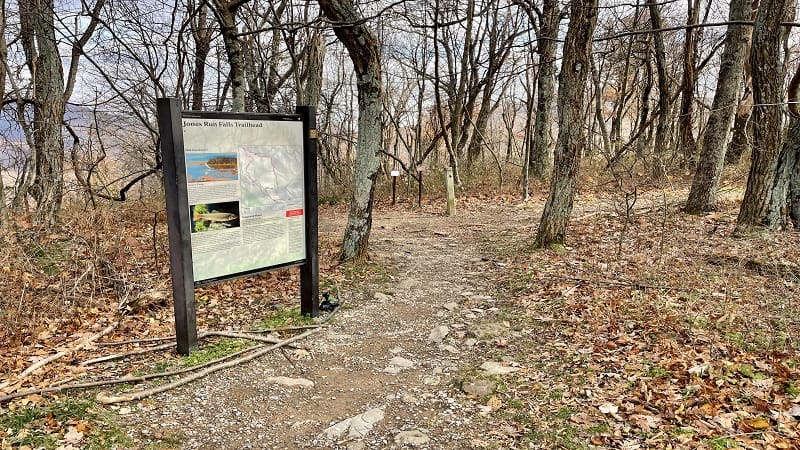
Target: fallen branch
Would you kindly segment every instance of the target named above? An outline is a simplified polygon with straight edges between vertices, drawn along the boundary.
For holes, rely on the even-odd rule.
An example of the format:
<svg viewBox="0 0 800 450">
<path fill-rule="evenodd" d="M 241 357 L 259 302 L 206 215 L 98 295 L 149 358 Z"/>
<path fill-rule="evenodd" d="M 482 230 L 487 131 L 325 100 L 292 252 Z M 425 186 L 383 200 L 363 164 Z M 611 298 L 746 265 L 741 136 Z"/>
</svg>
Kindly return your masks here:
<svg viewBox="0 0 800 450">
<path fill-rule="evenodd" d="M 139 339 L 121 341 L 117 341 L 103 342 L 97 343 L 98 346 L 117 346 L 133 344 L 150 343 L 155 342 L 159 342 L 176 339 L 174 336 L 168 336 L 166 337 L 159 337 Z"/>
<path fill-rule="evenodd" d="M 314 325 L 303 325 L 295 326 L 279 327 L 263 329 L 247 330 L 226 330 L 229 332 L 239 332 L 253 334 L 258 334 L 275 332 L 294 331 L 304 330 L 317 328 L 321 325 L 316 324 Z"/>
<path fill-rule="evenodd" d="M 175 347 L 175 343 L 169 343 L 160 345 L 143 348 L 124 353 L 113 354 L 84 361 L 80 363 L 80 366 L 87 366 L 103 362 L 121 359 L 126 357 L 164 350 L 168 350 Z"/>
<path fill-rule="evenodd" d="M 313 325 L 308 325 L 284 327 L 279 327 L 262 329 L 244 330 L 209 330 L 198 334 L 198 339 L 208 336 L 226 336 L 222 333 L 234 334 L 235 333 L 243 333 L 248 336 L 241 335 L 237 336 L 227 336 L 230 337 L 237 337 L 245 339 L 261 340 L 258 336 L 251 335 L 275 332 L 294 331 L 312 329 L 320 327 L 319 323 Z M 147 343 L 158 342 L 170 340 L 174 340 L 175 336 L 167 336 L 165 337 L 159 337 L 131 340 L 106 342 L 98 343 L 99 346 L 119 346 L 123 345 Z M 279 339 L 272 339 L 269 343 L 278 343 Z"/>
<path fill-rule="evenodd" d="M 174 342 L 135 350 L 128 352 L 109 355 L 88 360 L 81 363 L 80 366 L 86 366 L 103 362 L 121 359 L 130 356 L 134 356 L 152 352 L 171 349 L 175 347 Z M 198 339 L 215 336 L 233 338 L 243 339 L 274 344 L 282 341 L 276 338 L 259 336 L 250 334 L 227 331 L 212 331 L 199 332 Z"/>
<path fill-rule="evenodd" d="M 637 282 L 632 282 L 616 280 L 602 280 L 590 279 L 579 277 L 555 275 L 547 274 L 548 277 L 556 278 L 560 279 L 592 284 L 613 286 L 630 287 L 641 289 L 668 290 L 685 291 L 691 291 L 688 289 L 678 288 L 670 286 L 662 286 L 645 284 Z"/>
<path fill-rule="evenodd" d="M 265 347 L 264 343 L 256 345 L 210 361 L 200 365 L 177 369 L 170 371 L 143 375 L 109 379 L 90 382 L 69 384 L 53 385 L 49 387 L 17 392 L 0 397 L 0 404 L 13 399 L 35 394 L 41 394 L 64 391 L 74 389 L 81 389 L 127 383 L 137 383 L 146 381 L 152 379 L 174 376 L 204 368 L 224 361 Z"/>
<path fill-rule="evenodd" d="M 206 376 L 212 373 L 253 360 L 273 350 L 280 348 L 309 336 L 319 331 L 322 328 L 317 328 L 305 332 L 299 335 L 292 337 L 243 357 L 220 364 L 208 367 L 206 369 L 169 383 L 149 389 L 116 396 L 110 396 L 99 394 L 95 397 L 101 404 L 111 404 L 139 400 L 160 393 L 170 390 Z"/>
<path fill-rule="evenodd" d="M 260 336 L 252 334 L 229 331 L 218 331 L 208 330 L 210 331 L 205 331 L 198 334 L 198 339 L 202 339 L 213 336 L 231 338 L 244 339 L 274 344 L 284 342 L 278 338 Z"/>
<path fill-rule="evenodd" d="M 61 351 L 51 356 L 38 361 L 30 366 L 18 375 L 17 378 L 24 379 L 42 367 L 66 355 L 77 351 L 83 348 L 114 330 L 118 325 L 120 321 L 116 321 L 100 332 L 90 337 L 81 343 L 67 350 Z"/>
</svg>

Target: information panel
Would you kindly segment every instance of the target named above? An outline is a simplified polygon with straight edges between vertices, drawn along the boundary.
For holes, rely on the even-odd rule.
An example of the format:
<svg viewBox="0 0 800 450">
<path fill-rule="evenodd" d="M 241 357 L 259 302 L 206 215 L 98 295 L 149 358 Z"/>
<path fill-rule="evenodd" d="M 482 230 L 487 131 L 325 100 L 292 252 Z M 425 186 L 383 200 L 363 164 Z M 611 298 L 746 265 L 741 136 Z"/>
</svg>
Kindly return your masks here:
<svg viewBox="0 0 800 450">
<path fill-rule="evenodd" d="M 299 117 L 295 120 L 232 119 L 197 117 L 184 113 L 182 121 L 187 193 L 191 228 L 191 247 L 194 281 L 197 285 L 267 269 L 303 263 L 306 256 L 305 225 L 303 122 Z"/>
</svg>

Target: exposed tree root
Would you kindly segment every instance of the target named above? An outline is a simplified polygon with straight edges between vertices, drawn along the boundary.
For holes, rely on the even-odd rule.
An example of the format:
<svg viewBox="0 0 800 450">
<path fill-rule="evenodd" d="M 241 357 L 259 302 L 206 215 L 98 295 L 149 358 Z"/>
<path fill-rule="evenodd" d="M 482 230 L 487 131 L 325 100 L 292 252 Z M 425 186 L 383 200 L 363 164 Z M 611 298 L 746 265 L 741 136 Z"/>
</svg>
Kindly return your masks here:
<svg viewBox="0 0 800 450">
<path fill-rule="evenodd" d="M 163 385 L 140 391 L 131 392 L 127 394 L 112 396 L 108 396 L 103 394 L 99 394 L 95 397 L 100 403 L 109 404 L 139 400 L 160 393 L 170 390 L 206 376 L 217 371 L 232 367 L 255 359 L 271 351 L 282 347 L 307 337 L 319 331 L 322 328 L 316 328 L 269 346 L 248 355 L 229 361 L 215 365 L 210 366 L 199 372 L 194 373 L 185 377 Z"/>
<path fill-rule="evenodd" d="M 67 384 L 70 380 L 61 380 L 46 388 L 32 389 L 0 396 L 0 404 L 19 398 L 27 396 L 128 383 L 138 383 L 153 379 L 174 376 L 206 368 L 201 371 L 171 383 L 148 390 L 134 392 L 127 395 L 108 397 L 98 393 L 98 400 L 104 403 L 114 403 L 139 399 L 183 385 L 217 371 L 252 360 L 273 350 L 292 346 L 291 344 L 321 330 L 341 309 L 345 302 L 343 298 L 338 306 L 317 324 L 299 326 L 240 331 L 232 330 L 207 330 L 198 334 L 198 340 L 210 337 L 224 337 L 250 340 L 264 343 L 224 356 L 201 365 L 164 372 L 139 376 L 131 376 L 80 383 Z M 113 331 L 120 322 L 116 321 L 105 329 L 74 346 L 33 364 L 19 375 L 20 380 L 49 363 L 81 349 Z M 171 342 L 164 344 L 96 358 L 81 362 L 81 367 L 147 353 L 171 349 L 175 344 Z M 111 346 L 168 341 L 175 338 L 171 336 L 122 341 L 95 343 L 101 346 Z M 262 333 L 307 330 L 301 334 L 284 340 L 258 335 Z M 251 353 L 234 361 L 224 362 L 247 353 Z M 294 366 L 292 362 L 284 352 L 284 356 Z M 264 344 L 272 344 L 269 348 Z"/>
<path fill-rule="evenodd" d="M 175 342 L 135 350 L 123 353 L 114 354 L 96 358 L 85 361 L 80 364 L 82 366 L 87 366 L 103 362 L 110 361 L 157 351 L 168 350 L 175 347 Z M 254 334 L 229 331 L 219 331 L 209 330 L 198 334 L 198 340 L 213 336 L 243 339 L 274 344 L 282 341 L 278 338 L 258 336 Z M 159 341 L 174 338 L 171 337 L 167 338 L 154 338 Z M 313 328 L 318 328 L 320 325 L 314 325 Z M 155 339 L 149 342 L 157 342 Z M 128 343 L 134 343 L 129 340 Z"/>
<path fill-rule="evenodd" d="M 65 384 L 44 388 L 22 391 L 0 397 L 0 404 L 18 398 L 24 397 L 29 395 L 50 393 L 76 389 L 82 389 L 126 383 L 138 383 L 153 379 L 173 376 L 182 374 L 213 366 L 235 357 L 255 351 L 261 352 L 254 356 L 250 355 L 237 361 L 237 363 L 246 362 L 267 352 L 272 349 L 280 348 L 305 337 L 319 330 L 319 327 L 305 333 L 276 343 L 265 351 L 261 351 L 267 346 L 263 343 L 216 359 L 200 365 L 164 372 L 139 376 L 132 376 L 81 383 Z M 209 373 L 216 371 L 229 366 L 225 366 L 210 371 Z"/>
</svg>

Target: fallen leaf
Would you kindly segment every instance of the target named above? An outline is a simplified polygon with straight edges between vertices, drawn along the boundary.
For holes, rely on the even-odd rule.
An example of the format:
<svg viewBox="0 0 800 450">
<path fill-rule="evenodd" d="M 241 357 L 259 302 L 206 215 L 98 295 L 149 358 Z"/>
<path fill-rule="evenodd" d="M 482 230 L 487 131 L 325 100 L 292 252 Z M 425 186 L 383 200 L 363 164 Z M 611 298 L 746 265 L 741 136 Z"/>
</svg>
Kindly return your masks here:
<svg viewBox="0 0 800 450">
<path fill-rule="evenodd" d="M 493 396 L 489 398 L 487 402 L 487 406 L 491 408 L 492 411 L 496 411 L 500 409 L 502 407 L 503 403 L 497 396 Z"/>
<path fill-rule="evenodd" d="M 599 409 L 602 413 L 607 414 L 616 414 L 618 411 L 618 407 L 615 405 L 610 403 L 606 403 L 604 404 L 599 406 Z"/>
<path fill-rule="evenodd" d="M 90 429 L 90 424 L 85 421 L 81 421 L 76 424 L 75 429 L 79 432 L 86 434 Z"/>
<path fill-rule="evenodd" d="M 768 429 L 771 426 L 768 420 L 764 418 L 753 418 L 751 419 L 745 419 L 739 422 L 739 426 L 742 430 L 746 432 L 750 432 L 764 430 Z"/>
<path fill-rule="evenodd" d="M 70 444 L 76 444 L 81 442 L 84 438 L 84 434 L 80 432 L 74 427 L 69 427 L 68 432 L 64 436 L 64 441 Z"/>
</svg>

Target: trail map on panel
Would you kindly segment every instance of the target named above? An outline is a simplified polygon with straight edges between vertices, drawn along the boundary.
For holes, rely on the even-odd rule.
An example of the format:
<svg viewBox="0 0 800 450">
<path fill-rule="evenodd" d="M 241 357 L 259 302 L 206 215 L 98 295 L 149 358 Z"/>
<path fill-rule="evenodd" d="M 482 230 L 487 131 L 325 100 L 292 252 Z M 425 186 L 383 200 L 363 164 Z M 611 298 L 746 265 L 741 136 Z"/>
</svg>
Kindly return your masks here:
<svg viewBox="0 0 800 450">
<path fill-rule="evenodd" d="M 270 209 L 278 207 L 302 198 L 304 189 L 303 180 L 303 163 L 302 154 L 297 152 L 297 149 L 289 146 L 271 146 L 257 147 L 253 146 L 241 148 L 241 168 L 240 175 L 242 191 L 242 205 L 246 207 Z"/>
</svg>

